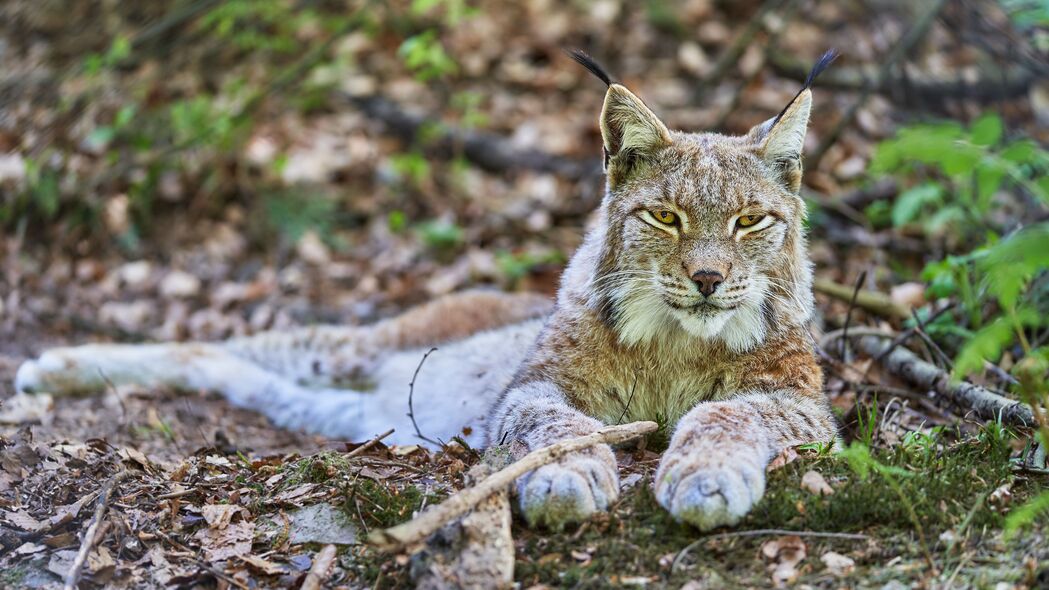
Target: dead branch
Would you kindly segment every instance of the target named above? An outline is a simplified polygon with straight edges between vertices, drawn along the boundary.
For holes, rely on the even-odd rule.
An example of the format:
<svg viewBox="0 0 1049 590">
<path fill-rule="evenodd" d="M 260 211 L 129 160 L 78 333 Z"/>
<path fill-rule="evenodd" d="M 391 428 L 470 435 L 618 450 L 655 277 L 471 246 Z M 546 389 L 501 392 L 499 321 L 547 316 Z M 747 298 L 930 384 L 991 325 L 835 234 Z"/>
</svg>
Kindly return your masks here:
<svg viewBox="0 0 1049 590">
<path fill-rule="evenodd" d="M 587 435 L 566 440 L 535 450 L 476 485 L 459 491 L 444 502 L 410 521 L 388 529 L 375 531 L 369 535 L 368 542 L 385 549 L 391 549 L 415 544 L 425 539 L 446 523 L 464 514 L 493 494 L 508 487 L 517 479 L 527 473 L 552 462 L 567 454 L 601 444 L 616 444 L 635 439 L 658 429 L 658 424 L 650 421 L 641 421 L 617 426 L 607 426 Z"/>
<path fill-rule="evenodd" d="M 81 573 L 90 552 L 97 541 L 96 537 L 101 523 L 112 498 L 113 493 L 118 484 L 129 476 L 131 472 L 127 470 L 122 470 L 113 476 L 106 485 L 97 504 L 91 523 L 86 531 L 77 554 L 69 571 L 65 576 L 63 590 L 75 590 L 77 586 Z"/>
<path fill-rule="evenodd" d="M 855 305 L 865 310 L 887 318 L 905 319 L 910 317 L 910 311 L 903 306 L 896 303 L 886 294 L 870 290 L 856 290 L 852 287 L 840 284 L 828 279 L 816 278 L 813 283 L 813 289 L 818 292 L 846 302 L 851 302 L 855 291 Z"/>
<path fill-rule="evenodd" d="M 415 383 L 419 373 L 423 365 L 431 353 L 435 352 L 439 349 L 433 346 L 423 355 L 415 370 L 409 385 L 408 407 L 409 409 L 407 415 L 410 418 L 418 438 L 434 445 L 438 448 L 443 447 L 444 443 L 425 436 L 421 431 L 415 417 L 413 405 L 414 389 Z"/>
<path fill-rule="evenodd" d="M 879 68 L 876 79 L 868 82 L 861 89 L 857 98 L 831 130 L 826 134 L 815 152 L 810 159 L 812 168 L 817 168 L 821 159 L 837 140 L 845 128 L 852 124 L 853 119 L 883 79 L 887 78 L 895 64 L 905 57 L 918 42 L 923 39 L 947 0 L 934 0 L 932 4 L 893 47 L 889 54 Z"/>
<path fill-rule="evenodd" d="M 1034 426 L 1036 422 L 1032 408 L 1027 404 L 1004 397 L 985 388 L 969 382 L 953 382 L 950 375 L 932 364 L 921 359 L 906 348 L 898 347 L 887 353 L 892 344 L 891 337 L 864 335 L 856 341 L 860 350 L 874 358 L 880 358 L 880 363 L 885 369 L 916 387 L 935 393 L 966 411 L 972 411 L 982 419 L 993 420 L 1000 418 L 1003 423 L 1019 426 Z"/>
<path fill-rule="evenodd" d="M 379 122 L 392 134 L 408 144 L 413 144 L 420 140 L 421 132 L 426 129 L 426 142 L 421 147 L 429 151 L 438 153 L 446 157 L 463 156 L 481 168 L 491 172 L 504 172 L 516 170 L 529 170 L 557 175 L 566 178 L 579 180 L 600 176 L 602 172 L 600 158 L 593 158 L 580 160 L 535 149 L 522 149 L 514 147 L 506 138 L 494 134 L 462 129 L 438 123 L 434 118 L 407 112 L 392 101 L 376 95 L 358 96 L 343 94 L 341 98 L 349 102 L 370 119 Z M 436 124 L 437 131 L 431 134 Z"/>
<path fill-rule="evenodd" d="M 932 74 L 919 79 L 915 79 L 896 74 L 877 79 L 876 68 L 834 67 L 820 76 L 820 87 L 842 90 L 857 91 L 873 83 L 873 91 L 893 98 L 896 102 L 913 105 L 928 104 L 938 104 L 948 99 L 965 99 L 984 103 L 1026 95 L 1038 79 L 1037 74 L 1025 68 L 1016 67 L 1000 72 L 984 72 L 978 79 L 971 81 L 956 79 L 939 78 Z M 771 55 L 770 65 L 779 75 L 802 81 L 806 78 L 811 64 L 794 58 L 782 51 Z"/>
<path fill-rule="evenodd" d="M 336 547 L 332 544 L 328 544 L 319 552 L 312 565 L 301 586 L 301 590 L 319 590 L 323 582 L 327 577 L 336 556 Z"/>
<path fill-rule="evenodd" d="M 389 429 L 389 430 L 354 449 L 345 455 L 343 459 L 349 459 L 357 456 L 361 454 L 394 433 L 395 429 Z"/>
</svg>

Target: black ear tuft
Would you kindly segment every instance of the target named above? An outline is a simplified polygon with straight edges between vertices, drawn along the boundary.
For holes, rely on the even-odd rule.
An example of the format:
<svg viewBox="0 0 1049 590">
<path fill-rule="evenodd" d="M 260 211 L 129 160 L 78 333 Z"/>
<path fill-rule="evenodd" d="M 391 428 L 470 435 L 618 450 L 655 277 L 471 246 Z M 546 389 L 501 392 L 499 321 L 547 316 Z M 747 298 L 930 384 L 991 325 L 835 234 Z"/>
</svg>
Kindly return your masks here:
<svg viewBox="0 0 1049 590">
<path fill-rule="evenodd" d="M 822 55 L 810 71 L 805 81 L 803 86 L 795 96 L 780 113 L 775 119 L 773 125 L 780 119 L 799 96 L 807 89 L 809 89 L 819 75 L 831 65 L 831 63 L 841 54 L 835 49 L 830 49 Z"/>
<path fill-rule="evenodd" d="M 609 74 L 590 56 L 581 50 L 575 49 L 565 49 L 564 51 L 575 61 L 581 65 L 607 85 L 611 86 L 613 82 Z"/>
<path fill-rule="evenodd" d="M 803 89 L 810 88 L 815 79 L 835 60 L 839 57 L 840 53 L 835 49 L 832 48 L 824 53 L 819 59 L 813 67 L 807 77 L 804 84 Z"/>
</svg>

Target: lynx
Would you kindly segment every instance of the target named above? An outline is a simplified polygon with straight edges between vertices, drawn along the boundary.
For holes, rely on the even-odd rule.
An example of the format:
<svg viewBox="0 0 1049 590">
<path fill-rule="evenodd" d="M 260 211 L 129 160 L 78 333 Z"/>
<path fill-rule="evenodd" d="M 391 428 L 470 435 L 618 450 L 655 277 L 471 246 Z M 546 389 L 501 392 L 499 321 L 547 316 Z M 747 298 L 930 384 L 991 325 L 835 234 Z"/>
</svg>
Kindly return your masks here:
<svg viewBox="0 0 1049 590">
<path fill-rule="evenodd" d="M 278 425 L 358 440 L 394 426 L 397 443 L 419 443 L 407 413 L 407 386 L 414 372 L 414 416 L 425 434 L 446 440 L 460 434 L 474 446 L 516 442 L 515 448 L 531 450 L 617 422 L 646 419 L 667 423 L 674 430 L 653 482 L 656 500 L 676 518 L 704 530 L 737 523 L 764 494 L 766 464 L 785 447 L 836 438 L 836 425 L 822 392 L 822 377 L 808 325 L 813 312 L 812 273 L 804 235 L 805 205 L 799 196 L 802 150 L 811 108 L 811 81 L 834 57 L 830 52 L 817 63 L 802 89 L 779 114 L 740 136 L 672 131 L 631 91 L 615 82 L 585 53 L 572 56 L 607 84 L 600 120 L 607 187 L 594 225 L 564 271 L 555 304 L 536 296 L 469 291 L 439 299 L 394 318 L 366 327 L 316 327 L 244 337 L 221 343 L 130 345 L 99 344 L 50 350 L 21 366 L 15 379 L 18 391 L 64 394 L 102 389 L 108 383 L 222 392 L 233 404 L 257 409 Z M 619 493 L 616 459 L 610 447 L 600 446 L 530 472 L 515 484 L 520 507 L 528 523 L 558 528 L 610 507 Z M 438 348 L 420 369 L 422 356 L 433 346 Z"/>
</svg>

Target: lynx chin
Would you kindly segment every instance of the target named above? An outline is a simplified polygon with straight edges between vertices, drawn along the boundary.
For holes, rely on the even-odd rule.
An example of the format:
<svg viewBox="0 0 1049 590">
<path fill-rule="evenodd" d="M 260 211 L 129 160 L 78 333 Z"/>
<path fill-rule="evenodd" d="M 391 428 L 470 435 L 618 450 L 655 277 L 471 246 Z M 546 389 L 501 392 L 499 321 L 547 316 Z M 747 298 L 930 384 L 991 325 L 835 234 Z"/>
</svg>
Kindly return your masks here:
<svg viewBox="0 0 1049 590">
<path fill-rule="evenodd" d="M 805 205 L 799 196 L 802 150 L 812 102 L 810 82 L 835 56 L 828 52 L 815 67 L 805 86 L 780 113 L 741 136 L 671 131 L 633 92 L 617 84 L 584 53 L 572 56 L 608 85 L 600 117 L 607 186 L 595 223 L 563 274 L 556 303 L 536 296 L 467 291 L 440 299 L 365 328 L 325 326 L 261 334 L 218 343 L 127 345 L 97 344 L 50 350 L 21 366 L 15 380 L 18 391 L 64 394 L 102 390 L 108 383 L 222 392 L 232 403 L 258 410 L 280 425 L 358 441 L 394 426 L 394 443 L 418 443 L 407 411 L 407 384 L 427 349 L 439 346 L 419 372 L 414 395 L 415 416 L 425 434 L 446 440 L 463 433 L 474 446 L 515 441 L 514 449 L 530 450 L 616 422 L 646 419 L 667 423 L 674 431 L 653 483 L 656 499 L 678 519 L 704 529 L 737 523 L 763 495 L 767 462 L 785 447 L 836 438 L 836 425 L 822 391 L 822 378 L 808 326 L 813 312 L 812 273 L 804 235 Z M 559 528 L 607 508 L 620 492 L 613 449 L 603 446 L 569 456 L 520 478 L 516 486 L 521 512 L 531 524 Z"/>
</svg>

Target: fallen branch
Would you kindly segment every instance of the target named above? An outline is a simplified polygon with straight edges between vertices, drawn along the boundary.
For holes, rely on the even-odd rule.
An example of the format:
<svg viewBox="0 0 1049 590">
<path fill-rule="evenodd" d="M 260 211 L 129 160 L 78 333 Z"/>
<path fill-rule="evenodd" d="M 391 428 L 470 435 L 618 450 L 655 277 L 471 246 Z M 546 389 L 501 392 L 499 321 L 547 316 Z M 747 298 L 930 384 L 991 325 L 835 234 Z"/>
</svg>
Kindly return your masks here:
<svg viewBox="0 0 1049 590">
<path fill-rule="evenodd" d="M 101 523 L 112 498 L 113 493 L 118 484 L 130 475 L 130 471 L 124 470 L 114 475 L 105 486 L 97 505 L 90 524 L 84 536 L 77 554 L 69 571 L 65 576 L 63 590 L 75 590 L 80 576 L 91 550 L 97 541 L 96 537 Z"/>
<path fill-rule="evenodd" d="M 1031 427 L 1037 423 L 1031 407 L 1025 403 L 1007 398 L 978 385 L 967 382 L 953 382 L 950 375 L 932 364 L 921 359 L 906 348 L 898 347 L 890 351 L 892 337 L 865 335 L 858 339 L 859 349 L 869 356 L 880 359 L 880 363 L 885 369 L 916 387 L 935 393 L 960 408 L 975 412 L 981 419 L 992 420 L 1000 419 L 1005 424 Z"/>
<path fill-rule="evenodd" d="M 658 429 L 658 424 L 650 421 L 642 421 L 616 426 L 608 426 L 588 435 L 566 440 L 535 450 L 472 487 L 461 490 L 439 505 L 423 513 L 411 521 L 383 530 L 373 531 L 368 538 L 368 542 L 385 549 L 391 549 L 415 544 L 425 539 L 446 523 L 465 514 L 491 495 L 505 489 L 521 476 L 542 466 L 553 462 L 565 455 L 600 444 L 616 444 L 635 439 Z"/>
<path fill-rule="evenodd" d="M 875 291 L 861 289 L 857 291 L 853 287 L 840 284 L 828 279 L 816 278 L 813 283 L 813 289 L 818 292 L 846 302 L 851 302 L 855 293 L 855 305 L 868 311 L 887 318 L 906 319 L 911 316 L 910 311 L 905 307 L 893 301 L 889 295 Z"/>
<path fill-rule="evenodd" d="M 505 172 L 515 170 L 528 170 L 553 174 L 565 178 L 577 180 L 601 176 L 602 172 L 600 158 L 576 159 L 535 149 L 523 149 L 513 146 L 508 139 L 498 135 L 453 127 L 424 116 L 407 112 L 392 101 L 376 95 L 358 96 L 343 94 L 342 98 L 353 105 L 370 119 L 380 122 L 392 134 L 409 145 L 421 140 L 425 129 L 426 142 L 419 147 L 451 157 L 461 155 L 484 170 L 492 172 Z"/>
<path fill-rule="evenodd" d="M 389 429 L 389 430 L 354 449 L 345 455 L 343 459 L 349 459 L 357 456 L 379 443 L 381 441 L 394 433 L 395 429 Z"/>
<path fill-rule="evenodd" d="M 319 590 L 323 581 L 326 579 L 336 556 L 336 547 L 332 544 L 327 544 L 320 552 L 315 559 L 301 586 L 301 590 Z"/>
</svg>

